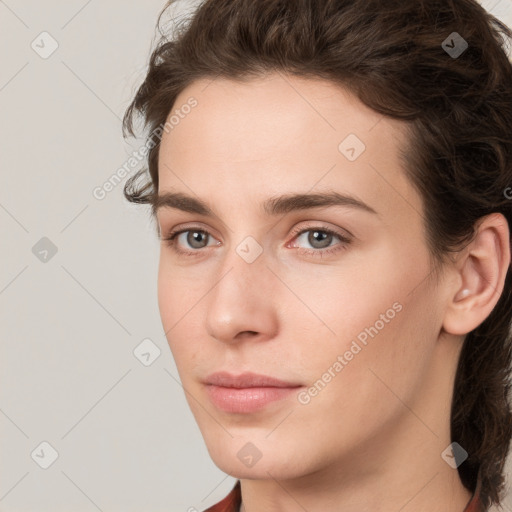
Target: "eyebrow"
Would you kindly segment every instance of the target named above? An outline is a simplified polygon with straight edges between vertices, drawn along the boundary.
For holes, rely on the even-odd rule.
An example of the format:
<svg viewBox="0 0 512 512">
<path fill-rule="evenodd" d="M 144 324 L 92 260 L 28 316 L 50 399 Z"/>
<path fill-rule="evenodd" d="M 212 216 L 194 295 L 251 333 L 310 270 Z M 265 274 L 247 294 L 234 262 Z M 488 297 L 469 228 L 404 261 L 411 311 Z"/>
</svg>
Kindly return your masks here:
<svg viewBox="0 0 512 512">
<path fill-rule="evenodd" d="M 362 201 L 350 195 L 345 195 L 332 191 L 327 193 L 301 194 L 288 194 L 270 198 L 265 201 L 262 206 L 264 213 L 269 216 L 274 216 L 286 214 L 295 211 L 305 210 L 313 208 L 336 206 L 342 206 L 355 208 L 378 216 L 378 213 L 371 207 Z M 166 193 L 155 195 L 152 202 L 152 209 L 154 217 L 162 209 L 172 208 L 209 217 L 215 217 L 213 210 L 204 202 L 194 197 L 181 193 L 166 192 Z"/>
</svg>

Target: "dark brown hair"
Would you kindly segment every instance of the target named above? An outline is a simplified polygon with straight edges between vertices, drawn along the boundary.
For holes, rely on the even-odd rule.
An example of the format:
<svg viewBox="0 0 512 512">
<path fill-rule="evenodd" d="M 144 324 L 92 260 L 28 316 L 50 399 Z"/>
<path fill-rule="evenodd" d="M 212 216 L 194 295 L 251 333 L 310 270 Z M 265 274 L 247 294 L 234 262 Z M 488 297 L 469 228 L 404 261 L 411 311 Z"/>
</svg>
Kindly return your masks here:
<svg viewBox="0 0 512 512">
<path fill-rule="evenodd" d="M 504 47 L 512 36 L 510 29 L 473 0 L 247 0 L 205 0 L 169 39 L 163 34 L 151 56 L 147 75 L 124 116 L 124 134 L 134 134 L 133 119 L 139 113 L 150 133 L 165 123 L 179 93 L 196 79 L 222 77 L 247 81 L 276 70 L 307 78 L 325 79 L 351 90 L 365 105 L 386 116 L 404 121 L 408 133 L 405 172 L 424 200 L 426 240 L 436 266 L 471 240 L 480 218 L 495 211 L 503 214 L 512 227 L 512 201 L 505 192 L 512 184 L 512 68 Z M 509 401 L 511 362 L 512 279 L 510 266 L 500 300 L 486 320 L 465 338 L 454 384 L 451 418 L 451 437 L 467 451 L 470 457 L 457 468 L 464 487 L 474 491 L 479 470 L 482 482 L 481 497 L 485 507 L 500 503 L 504 489 L 504 467 L 512 432 L 512 414 Z M 125 186 L 124 195 L 130 202 L 152 205 L 158 188 L 158 159 L 159 143 L 148 153 L 148 167 L 130 178 Z M 454 31 L 469 45 L 459 56 L 449 52 L 451 48 L 463 48 Z"/>
</svg>

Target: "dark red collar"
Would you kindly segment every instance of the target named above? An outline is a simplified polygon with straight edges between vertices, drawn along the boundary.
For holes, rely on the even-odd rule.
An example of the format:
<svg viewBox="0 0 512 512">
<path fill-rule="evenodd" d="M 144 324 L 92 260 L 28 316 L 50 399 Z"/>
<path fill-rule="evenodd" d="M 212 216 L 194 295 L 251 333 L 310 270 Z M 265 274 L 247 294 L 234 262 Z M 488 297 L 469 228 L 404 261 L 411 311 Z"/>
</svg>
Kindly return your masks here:
<svg viewBox="0 0 512 512">
<path fill-rule="evenodd" d="M 236 484 L 228 495 L 222 500 L 216 504 L 209 508 L 203 512 L 238 512 L 241 504 L 241 489 L 240 480 L 237 480 Z"/>
<path fill-rule="evenodd" d="M 463 512 L 486 512 L 486 511 L 481 500 L 481 484 L 482 486 L 480 471 L 478 473 L 476 487 L 474 492 L 470 501 L 467 505 Z M 238 508 L 234 509 L 238 512 Z"/>
</svg>

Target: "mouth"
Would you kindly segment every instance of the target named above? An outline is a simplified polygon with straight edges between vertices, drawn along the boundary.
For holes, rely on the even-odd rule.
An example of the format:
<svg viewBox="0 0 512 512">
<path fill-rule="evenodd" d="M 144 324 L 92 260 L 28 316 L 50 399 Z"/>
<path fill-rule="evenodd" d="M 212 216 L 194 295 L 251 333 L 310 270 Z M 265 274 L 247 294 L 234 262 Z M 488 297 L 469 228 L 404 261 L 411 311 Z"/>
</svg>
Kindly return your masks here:
<svg viewBox="0 0 512 512">
<path fill-rule="evenodd" d="M 208 376 L 204 382 L 208 396 L 214 405 L 219 409 L 225 412 L 236 413 L 248 413 L 255 412 L 264 408 L 271 403 L 288 397 L 302 387 L 300 383 L 284 381 L 270 376 L 247 372 L 240 375 L 233 375 L 226 372 L 217 372 Z"/>
</svg>

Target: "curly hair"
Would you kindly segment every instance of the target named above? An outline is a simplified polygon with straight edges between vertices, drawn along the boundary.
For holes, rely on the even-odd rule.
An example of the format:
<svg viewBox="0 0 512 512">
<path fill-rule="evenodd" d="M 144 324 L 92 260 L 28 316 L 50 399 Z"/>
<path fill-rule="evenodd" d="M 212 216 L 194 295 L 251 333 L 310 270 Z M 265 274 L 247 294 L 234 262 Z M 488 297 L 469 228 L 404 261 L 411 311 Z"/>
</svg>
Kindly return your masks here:
<svg viewBox="0 0 512 512">
<path fill-rule="evenodd" d="M 405 173 L 424 201 L 426 241 L 437 270 L 451 253 L 472 240 L 479 218 L 498 211 L 512 225 L 512 181 L 512 65 L 504 48 L 512 36 L 511 30 L 474 0 L 205 0 L 169 39 L 163 32 L 150 58 L 147 74 L 123 117 L 123 135 L 134 135 L 133 118 L 142 115 L 144 128 L 152 132 L 164 125 L 178 94 L 196 79 L 222 77 L 246 81 L 276 70 L 302 77 L 326 79 L 351 91 L 367 106 L 387 117 L 402 120 L 407 127 Z M 465 338 L 455 378 L 451 414 L 451 435 L 470 455 L 458 468 L 461 483 L 474 492 L 479 474 L 481 479 L 481 499 L 485 507 L 502 502 L 505 481 L 504 468 L 512 432 L 512 413 L 509 400 L 512 353 L 512 272 L 509 266 L 502 295 L 489 316 Z M 148 152 L 147 167 L 132 176 L 124 186 L 124 195 L 129 202 L 152 205 L 158 189 L 158 163 L 159 141 Z M 463 52 L 449 53 L 457 40 Z M 161 12 L 158 27 L 163 13 L 174 2 L 170 1 Z"/>
</svg>

